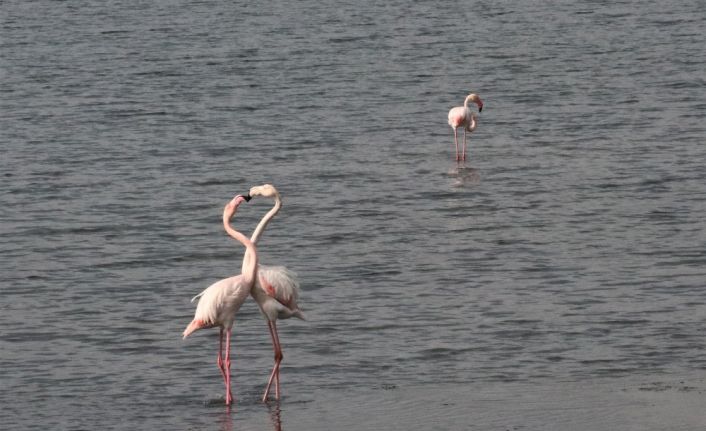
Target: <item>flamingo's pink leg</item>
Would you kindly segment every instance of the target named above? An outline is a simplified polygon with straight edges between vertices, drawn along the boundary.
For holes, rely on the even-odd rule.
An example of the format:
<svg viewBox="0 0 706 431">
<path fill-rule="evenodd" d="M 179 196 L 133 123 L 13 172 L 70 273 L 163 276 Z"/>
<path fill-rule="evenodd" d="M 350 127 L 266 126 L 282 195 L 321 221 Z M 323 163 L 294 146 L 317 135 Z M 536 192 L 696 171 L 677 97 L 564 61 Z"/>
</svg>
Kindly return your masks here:
<svg viewBox="0 0 706 431">
<path fill-rule="evenodd" d="M 276 398 L 278 401 L 280 398 L 280 365 L 283 358 L 283 354 L 279 340 L 276 326 L 276 322 L 273 321 L 272 323 L 274 338 L 277 344 L 275 355 L 277 371 L 276 370 L 275 381 L 276 386 L 275 390 Z"/>
<path fill-rule="evenodd" d="M 459 159 L 459 151 L 457 135 L 457 128 L 454 128 L 454 137 L 456 152 L 456 161 L 460 160 Z"/>
<path fill-rule="evenodd" d="M 231 366 L 230 351 L 231 329 L 228 329 L 226 333 L 226 346 L 225 365 L 226 387 L 226 405 L 232 404 L 233 400 L 231 389 L 231 377 L 230 370 Z"/>
<path fill-rule="evenodd" d="M 463 149 L 463 153 L 462 160 L 466 161 L 466 138 L 467 132 L 465 128 L 464 130 L 464 134 Z"/>
<path fill-rule="evenodd" d="M 226 381 L 226 377 L 223 359 L 223 346 L 224 330 L 221 326 L 220 330 L 219 343 L 219 351 L 217 360 L 217 364 L 218 366 L 225 383 Z"/>
<path fill-rule="evenodd" d="M 262 401 L 266 403 L 273 380 L 275 383 L 275 397 L 278 401 L 280 398 L 280 389 L 279 372 L 280 364 L 283 358 L 283 355 L 279 341 L 275 322 L 268 321 L 268 325 L 272 339 L 275 356 L 275 363 L 269 378 Z"/>
</svg>

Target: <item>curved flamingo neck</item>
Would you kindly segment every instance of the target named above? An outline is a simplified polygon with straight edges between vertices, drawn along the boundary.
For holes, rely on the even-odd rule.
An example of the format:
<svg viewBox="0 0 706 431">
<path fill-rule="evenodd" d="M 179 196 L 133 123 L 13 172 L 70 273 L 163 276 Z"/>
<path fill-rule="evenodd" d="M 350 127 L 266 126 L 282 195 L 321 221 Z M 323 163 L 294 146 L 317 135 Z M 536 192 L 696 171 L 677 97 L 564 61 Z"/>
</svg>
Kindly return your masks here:
<svg viewBox="0 0 706 431">
<path fill-rule="evenodd" d="M 468 108 L 469 101 L 470 102 L 475 102 L 475 98 L 478 97 L 474 94 L 471 94 L 467 96 L 464 101 L 464 107 L 467 108 Z"/>
<path fill-rule="evenodd" d="M 279 194 L 275 194 L 275 203 L 272 209 L 263 217 L 259 223 L 251 236 L 250 241 L 254 244 L 256 244 L 267 226 L 272 218 L 280 211 L 282 205 L 281 200 Z"/>
<path fill-rule="evenodd" d="M 476 115 L 473 113 L 471 113 L 470 122 L 470 123 L 467 128 L 467 131 L 471 132 L 475 130 L 477 125 Z"/>
<path fill-rule="evenodd" d="M 235 211 L 229 211 L 227 207 L 223 214 L 223 225 L 228 235 L 243 244 L 246 248 L 241 271 L 244 277 L 249 281 L 254 282 L 256 275 L 258 261 L 257 256 L 257 252 L 255 244 L 243 234 L 233 228 L 230 223 L 230 219 L 233 215 Z"/>
</svg>

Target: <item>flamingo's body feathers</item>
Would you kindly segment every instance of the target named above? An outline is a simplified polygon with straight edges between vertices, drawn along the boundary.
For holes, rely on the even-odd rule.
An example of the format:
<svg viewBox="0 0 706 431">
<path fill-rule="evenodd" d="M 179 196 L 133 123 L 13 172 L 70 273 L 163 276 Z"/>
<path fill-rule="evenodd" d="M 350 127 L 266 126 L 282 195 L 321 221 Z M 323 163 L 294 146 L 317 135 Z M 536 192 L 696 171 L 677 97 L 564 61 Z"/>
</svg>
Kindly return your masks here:
<svg viewBox="0 0 706 431">
<path fill-rule="evenodd" d="M 193 320 L 184 332 L 184 338 L 197 329 L 208 328 L 218 326 L 229 328 L 232 326 L 236 313 L 247 298 L 250 292 L 250 285 L 244 282 L 242 275 L 237 275 L 219 281 L 213 284 L 192 299 L 200 298 L 194 316 Z"/>
<path fill-rule="evenodd" d="M 206 323 L 195 319 L 190 322 L 190 323 L 186 328 L 183 333 L 183 339 L 187 338 L 189 335 L 199 329 L 201 329 L 209 327 Z"/>
<path fill-rule="evenodd" d="M 296 305 L 299 298 L 299 288 L 300 284 L 296 273 L 283 266 L 271 266 L 259 265 L 258 272 L 260 278 L 266 281 L 267 285 L 272 286 L 272 291 L 267 294 L 275 298 L 286 306 Z"/>
<path fill-rule="evenodd" d="M 470 119 L 472 113 L 470 109 L 466 107 L 454 107 L 449 111 L 448 118 L 448 123 L 452 128 L 465 127 L 470 123 Z"/>
<path fill-rule="evenodd" d="M 296 273 L 283 266 L 267 266 L 261 265 L 258 269 L 258 280 L 251 292 L 254 298 L 260 307 L 262 312 L 269 320 L 284 319 L 292 317 L 297 317 L 305 321 L 305 317 L 299 308 L 298 304 L 299 294 L 299 282 Z"/>
</svg>

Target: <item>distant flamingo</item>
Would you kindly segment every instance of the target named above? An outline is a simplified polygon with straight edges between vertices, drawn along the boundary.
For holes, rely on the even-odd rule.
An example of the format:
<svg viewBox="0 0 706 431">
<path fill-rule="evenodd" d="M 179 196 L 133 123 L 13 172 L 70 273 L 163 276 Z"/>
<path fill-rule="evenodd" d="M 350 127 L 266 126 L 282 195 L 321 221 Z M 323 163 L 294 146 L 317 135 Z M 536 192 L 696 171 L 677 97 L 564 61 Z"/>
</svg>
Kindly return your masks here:
<svg viewBox="0 0 706 431">
<path fill-rule="evenodd" d="M 448 114 L 448 123 L 452 128 L 454 132 L 454 136 L 456 151 L 456 160 L 460 161 L 457 134 L 457 128 L 464 127 L 464 135 L 462 160 L 466 160 L 466 133 L 475 131 L 477 123 L 477 116 L 472 112 L 468 106 L 469 101 L 477 104 L 479 113 L 481 112 L 483 107 L 483 103 L 479 96 L 471 92 L 466 98 L 463 106 L 455 107 L 450 110 Z"/>
<path fill-rule="evenodd" d="M 283 358 L 276 325 L 276 320 L 294 317 L 304 320 L 305 318 L 297 303 L 299 295 L 299 282 L 295 273 L 282 266 L 268 266 L 260 265 L 258 269 L 258 279 L 251 293 L 268 322 L 269 329 L 272 340 L 275 357 L 275 362 L 262 399 L 266 403 L 273 381 L 275 385 L 275 399 L 280 399 L 280 381 L 279 376 L 280 364 Z M 251 188 L 249 192 L 250 197 L 262 196 L 275 198 L 275 205 L 261 220 L 250 238 L 251 242 L 256 244 L 270 221 L 279 211 L 282 205 L 280 196 L 275 187 L 269 184 Z"/>
<path fill-rule="evenodd" d="M 246 249 L 240 275 L 227 278 L 214 283 L 192 299 L 200 298 L 195 313 L 194 318 L 184 331 L 183 336 L 185 338 L 196 330 L 215 327 L 220 327 L 220 334 L 219 351 L 217 363 L 225 382 L 226 390 L 226 405 L 230 405 L 234 401 L 231 390 L 230 367 L 230 347 L 231 331 L 236 313 L 247 298 L 256 281 L 258 261 L 256 246 L 246 236 L 232 228 L 230 220 L 237 210 L 238 206 L 244 201 L 249 201 L 250 197 L 237 195 L 225 207 L 223 213 L 223 224 L 227 233 L 244 245 Z M 224 331 L 226 340 L 225 357 L 223 355 L 223 349 Z"/>
</svg>

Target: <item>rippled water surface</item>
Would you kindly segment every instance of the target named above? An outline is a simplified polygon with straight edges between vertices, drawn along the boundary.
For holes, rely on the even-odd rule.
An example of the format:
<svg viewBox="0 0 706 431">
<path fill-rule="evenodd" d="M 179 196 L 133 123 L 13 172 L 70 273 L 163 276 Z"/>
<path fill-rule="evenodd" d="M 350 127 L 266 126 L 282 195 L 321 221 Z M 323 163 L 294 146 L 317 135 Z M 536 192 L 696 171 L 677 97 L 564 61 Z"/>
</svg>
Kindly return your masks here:
<svg viewBox="0 0 706 431">
<path fill-rule="evenodd" d="M 0 3 L 1 178 L 0 421 L 13 429 L 273 429 L 354 429 L 358 416 L 366 428 L 447 429 L 551 429 L 553 415 L 515 413 L 517 426 L 496 420 L 503 412 L 480 401 L 504 400 L 510 411 L 524 388 L 578 387 L 596 380 L 650 383 L 704 378 L 706 313 L 706 106 L 704 8 L 697 2 L 419 2 L 235 2 L 175 1 L 63 2 L 10 0 Z M 285 204 L 260 244 L 261 261 L 295 269 L 302 281 L 302 304 L 310 321 L 281 321 L 283 402 L 268 408 L 257 402 L 273 359 L 266 326 L 253 302 L 243 305 L 235 327 L 234 369 L 235 409 L 224 414 L 222 382 L 215 364 L 218 331 L 203 331 L 182 342 L 181 333 L 195 311 L 188 299 L 213 282 L 238 272 L 243 250 L 222 232 L 221 208 L 234 195 L 266 181 L 277 185 Z M 453 137 L 445 116 L 471 90 L 485 101 L 465 165 L 453 162 Z M 610 422 L 591 428 L 591 420 L 604 412 L 600 390 L 568 406 L 592 405 L 570 429 L 611 429 Z M 271 203 L 262 199 L 241 207 L 234 225 L 249 233 Z M 473 408 L 445 415 L 426 399 L 478 399 Z M 704 406 L 702 391 L 674 391 L 694 397 Z M 532 392 L 560 400 L 552 388 Z M 580 399 L 580 389 L 565 389 Z"/>
</svg>

